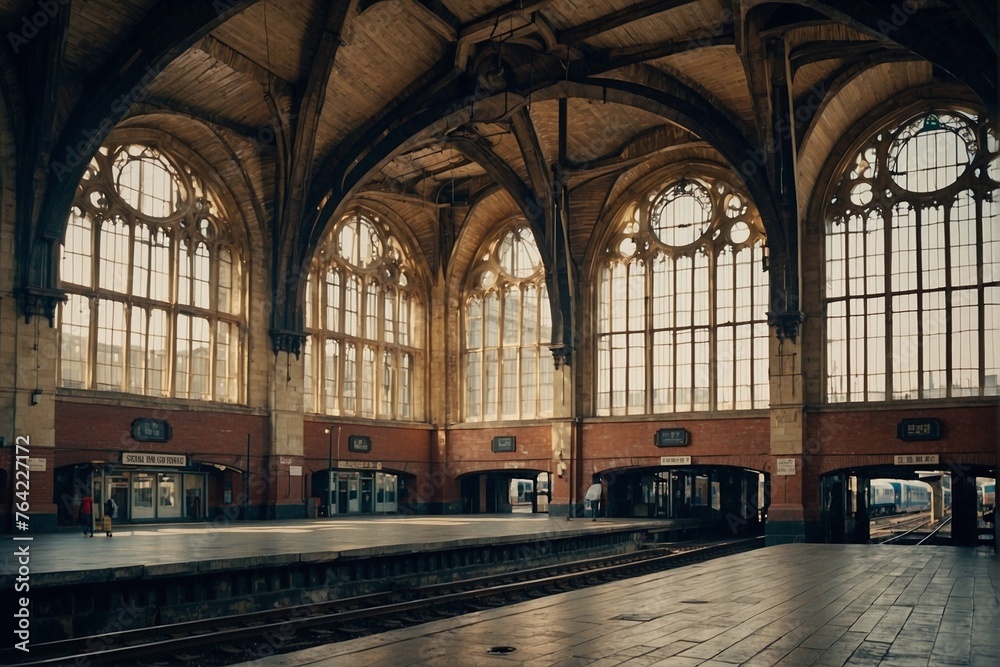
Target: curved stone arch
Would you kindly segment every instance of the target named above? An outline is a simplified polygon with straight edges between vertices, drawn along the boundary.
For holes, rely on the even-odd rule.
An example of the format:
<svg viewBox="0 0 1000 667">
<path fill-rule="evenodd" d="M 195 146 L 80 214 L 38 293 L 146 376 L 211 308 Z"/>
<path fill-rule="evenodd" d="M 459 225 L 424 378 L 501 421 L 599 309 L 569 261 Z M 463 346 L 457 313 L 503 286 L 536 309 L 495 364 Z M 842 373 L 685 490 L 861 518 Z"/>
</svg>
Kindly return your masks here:
<svg viewBox="0 0 1000 667">
<path fill-rule="evenodd" d="M 849 473 L 859 468 L 876 467 L 896 467 L 893 454 L 858 454 L 849 456 L 833 456 L 819 457 L 819 463 L 816 475 L 817 479 L 830 474 L 841 473 Z M 996 456 L 988 452 L 965 452 L 953 454 L 943 454 L 939 464 L 929 464 L 920 468 L 931 470 L 941 469 L 960 470 L 964 471 L 968 468 L 985 473 L 996 470 Z M 907 469 L 903 466 L 897 466 L 901 469 Z M 988 473 L 980 476 L 990 476 Z"/>
<path fill-rule="evenodd" d="M 447 294 L 460 295 L 464 290 L 465 282 L 473 263 L 489 237 L 501 228 L 506 229 L 516 220 L 524 220 L 523 216 L 519 211 L 513 210 L 499 216 L 486 216 L 473 220 L 471 212 L 467 222 L 457 236 L 451 264 L 445 276 L 445 289 Z M 498 186 L 494 192 L 477 204 L 478 206 L 492 198 L 511 197 L 506 190 Z M 511 202 L 500 202 L 504 204 L 517 203 Z M 535 241 L 537 246 L 539 240 L 536 236 Z"/>
<path fill-rule="evenodd" d="M 598 255 L 609 239 L 615 233 L 614 226 L 624 209 L 639 198 L 645 192 L 661 183 L 686 176 L 696 177 L 700 175 L 732 181 L 739 180 L 739 175 L 725 165 L 705 160 L 688 160 L 667 166 L 644 176 L 631 185 L 605 207 L 604 214 L 597 220 L 595 232 L 592 236 L 582 262 L 582 274 L 592 280 L 597 265 Z M 756 208 L 756 203 L 751 196 L 750 200 Z"/>
<path fill-rule="evenodd" d="M 154 143 L 178 155 L 189 163 L 214 191 L 221 201 L 230 222 L 239 224 L 243 234 L 249 256 L 247 260 L 257 271 L 264 271 L 266 266 L 262 256 L 269 237 L 265 230 L 266 218 L 245 172 L 240 171 L 241 178 L 225 174 L 218 166 L 203 157 L 204 148 L 196 148 L 172 134 L 164 131 L 154 125 L 148 126 L 141 122 L 143 116 L 118 127 L 109 134 L 102 147 L 116 143 Z M 239 164 L 237 157 L 225 143 L 207 127 L 203 126 L 215 145 L 219 146 Z M 241 206 L 240 199 L 252 201 L 249 212 L 246 206 Z M 64 229 L 69 216 L 61 223 Z"/>
<path fill-rule="evenodd" d="M 830 82 L 828 92 L 818 106 L 800 141 L 797 164 L 800 187 L 799 210 L 801 220 L 810 220 L 811 202 L 822 187 L 823 175 L 843 136 L 850 133 L 867 118 L 882 116 L 897 108 L 919 100 L 933 98 L 958 100 L 971 106 L 979 106 L 978 100 L 965 89 L 953 84 L 919 84 L 915 86 L 894 88 L 880 99 L 865 95 L 870 104 L 867 108 L 857 108 L 841 100 L 855 88 L 867 85 L 871 88 L 879 88 L 871 78 L 878 75 L 876 70 L 898 68 L 898 64 L 885 63 L 874 67 L 861 67 L 848 69 Z M 909 63 L 911 69 L 930 68 L 928 63 Z M 829 132 L 822 132 L 823 125 L 829 126 Z M 848 109 L 852 114 L 846 115 Z"/>
<path fill-rule="evenodd" d="M 908 90 L 904 95 L 885 101 L 860 117 L 830 150 L 818 175 L 812 196 L 808 198 L 808 220 L 821 220 L 831 191 L 850 160 L 869 138 L 898 124 L 919 113 L 939 109 L 952 109 L 979 114 L 985 111 L 972 97 L 928 96 L 926 88 Z"/>
<path fill-rule="evenodd" d="M 427 306 L 430 306 L 431 286 L 433 282 L 430 266 L 426 256 L 421 251 L 421 246 L 402 216 L 391 207 L 382 202 L 372 198 L 359 195 L 354 198 L 348 208 L 348 212 L 355 209 L 368 212 L 386 221 L 391 234 L 401 241 L 407 254 L 407 259 L 416 268 L 420 282 L 419 291 Z M 326 241 L 333 228 L 344 216 L 337 219 L 329 221 L 326 226 L 326 232 L 320 245 Z M 313 253 L 310 265 L 310 271 L 316 260 Z"/>
</svg>

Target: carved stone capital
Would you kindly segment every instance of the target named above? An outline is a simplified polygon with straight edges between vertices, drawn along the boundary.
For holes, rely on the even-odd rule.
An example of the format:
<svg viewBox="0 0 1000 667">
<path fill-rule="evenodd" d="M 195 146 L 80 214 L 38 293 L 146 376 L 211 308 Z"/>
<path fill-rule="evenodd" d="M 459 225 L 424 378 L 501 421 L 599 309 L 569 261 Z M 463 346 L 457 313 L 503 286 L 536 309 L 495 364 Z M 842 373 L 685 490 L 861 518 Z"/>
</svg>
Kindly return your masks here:
<svg viewBox="0 0 1000 667">
<path fill-rule="evenodd" d="M 572 349 L 569 345 L 562 345 L 552 346 L 549 348 L 553 356 L 555 368 L 558 369 L 563 365 L 570 365 Z"/>
<path fill-rule="evenodd" d="M 19 289 L 17 293 L 20 313 L 25 316 L 25 322 L 29 323 L 32 316 L 44 316 L 48 321 L 50 327 L 54 326 L 56 309 L 60 303 L 67 301 L 68 297 L 64 291 L 50 288 L 30 286 Z"/>
<path fill-rule="evenodd" d="M 270 329 L 269 332 L 272 342 L 272 350 L 276 356 L 279 352 L 284 352 L 295 355 L 298 360 L 305 340 L 308 336 L 307 332 L 284 329 Z"/>
<path fill-rule="evenodd" d="M 801 329 L 801 324 L 805 321 L 806 317 L 804 313 L 800 311 L 784 311 L 778 312 L 770 311 L 767 313 L 768 321 L 768 325 L 774 327 L 778 339 L 782 341 L 789 338 L 794 343 Z"/>
</svg>

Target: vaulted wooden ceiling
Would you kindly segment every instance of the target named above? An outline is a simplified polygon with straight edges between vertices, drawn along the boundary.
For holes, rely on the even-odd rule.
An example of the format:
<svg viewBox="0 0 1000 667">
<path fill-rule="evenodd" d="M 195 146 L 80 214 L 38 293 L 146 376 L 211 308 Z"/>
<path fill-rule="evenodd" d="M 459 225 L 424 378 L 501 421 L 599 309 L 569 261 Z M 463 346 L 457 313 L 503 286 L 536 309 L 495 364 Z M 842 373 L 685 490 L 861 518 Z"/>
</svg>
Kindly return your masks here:
<svg viewBox="0 0 1000 667">
<path fill-rule="evenodd" d="M 620 194 L 655 168 L 690 158 L 727 164 L 742 176 L 765 220 L 770 238 L 794 265 L 796 228 L 833 148 L 861 117 L 882 105 L 940 90 L 996 113 L 996 14 L 995 3 L 966 0 L 902 0 L 893 4 L 855 0 L 347 0 L 2 0 L 0 24 L 8 37 L 2 58 L 4 112 L 13 160 L 3 177 L 16 183 L 19 245 L 31 258 L 19 276 L 21 287 L 52 288 L 52 255 L 83 167 L 110 132 L 156 128 L 204 158 L 226 182 L 256 235 L 275 251 L 268 268 L 272 285 L 306 265 L 328 222 L 359 201 L 376 204 L 406 224 L 431 275 L 462 265 L 451 253 L 459 238 L 463 257 L 495 225 L 516 214 L 531 216 L 547 247 L 561 234 L 570 252 L 562 268 L 570 271 L 583 260 L 595 226 Z M 273 326 L 295 327 L 294 305 Z M 563 213 L 551 213 L 564 193 Z"/>
</svg>

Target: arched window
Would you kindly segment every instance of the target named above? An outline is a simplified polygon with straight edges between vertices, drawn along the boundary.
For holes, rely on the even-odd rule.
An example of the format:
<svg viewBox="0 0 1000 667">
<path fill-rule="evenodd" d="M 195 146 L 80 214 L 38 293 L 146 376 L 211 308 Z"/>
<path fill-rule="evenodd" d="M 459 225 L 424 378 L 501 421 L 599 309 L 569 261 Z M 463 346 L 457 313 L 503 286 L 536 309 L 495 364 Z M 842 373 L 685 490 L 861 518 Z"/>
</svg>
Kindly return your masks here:
<svg viewBox="0 0 1000 667">
<path fill-rule="evenodd" d="M 423 315 L 414 271 L 405 251 L 382 220 L 366 212 L 356 211 L 346 216 L 336 225 L 319 250 L 307 283 L 305 305 L 306 328 L 310 335 L 305 344 L 305 411 L 329 414 L 403 420 L 419 419 L 422 411 L 413 401 L 421 392 L 414 392 L 415 373 L 423 366 L 421 326 Z"/>
<path fill-rule="evenodd" d="M 889 401 L 928 398 L 997 395 L 997 378 L 1000 371 L 1000 149 L 994 130 L 972 115 L 951 110 L 921 114 L 867 139 L 844 168 L 827 204 L 825 229 L 826 395 L 829 402 Z"/>
<path fill-rule="evenodd" d="M 551 315 L 541 259 L 533 236 L 526 224 L 518 223 L 486 244 L 471 272 L 464 299 L 465 332 L 462 356 L 465 382 L 465 421 L 515 420 L 552 416 L 552 401 L 553 363 L 547 346 L 551 339 Z"/>
<path fill-rule="evenodd" d="M 234 231 L 218 199 L 190 164 L 177 156 L 150 145 L 116 145 L 102 148 L 94 158 L 78 188 L 63 243 L 60 270 L 61 286 L 69 295 L 59 312 L 59 384 L 64 387 L 126 392 L 156 396 L 235 402 L 243 400 L 243 333 L 246 329 L 244 286 L 245 239 Z"/>
<path fill-rule="evenodd" d="M 625 209 L 596 269 L 596 414 L 600 416 L 765 408 L 768 404 L 768 284 L 764 269 L 764 236 L 761 222 L 747 195 L 721 178 L 687 177 L 664 183 Z"/>
</svg>

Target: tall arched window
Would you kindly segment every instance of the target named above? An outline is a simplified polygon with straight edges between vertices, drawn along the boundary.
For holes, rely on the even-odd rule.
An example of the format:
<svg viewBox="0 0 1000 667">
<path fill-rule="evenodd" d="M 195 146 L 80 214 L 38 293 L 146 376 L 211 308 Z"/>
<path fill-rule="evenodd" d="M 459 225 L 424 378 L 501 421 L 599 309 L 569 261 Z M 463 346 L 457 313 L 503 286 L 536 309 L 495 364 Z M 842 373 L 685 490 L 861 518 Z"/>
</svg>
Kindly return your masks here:
<svg viewBox="0 0 1000 667">
<path fill-rule="evenodd" d="M 402 420 L 419 420 L 423 407 L 414 403 L 420 392 L 415 392 L 414 383 L 423 366 L 422 301 L 412 265 L 407 255 L 386 224 L 376 216 L 363 211 L 354 211 L 337 223 L 319 250 L 307 283 L 305 306 L 306 328 L 310 335 L 305 344 L 305 408 L 307 412 Z"/>
<path fill-rule="evenodd" d="M 620 415 L 765 408 L 768 404 L 768 283 L 764 270 L 764 236 L 761 222 L 747 195 L 722 178 L 698 176 L 665 182 L 626 208 L 596 267 L 596 415 Z"/>
<path fill-rule="evenodd" d="M 59 383 L 64 387 L 126 392 L 157 396 L 236 402 L 244 397 L 243 353 L 246 324 L 243 287 L 245 240 L 231 225 L 218 199 L 192 166 L 176 155 L 151 145 L 116 145 L 102 148 L 94 158 L 78 188 L 63 243 L 60 269 L 61 287 L 69 294 L 59 313 L 60 343 Z"/>
<path fill-rule="evenodd" d="M 1000 162 L 996 133 L 973 115 L 951 110 L 919 115 L 868 138 L 852 155 L 828 201 L 826 217 L 826 394 L 829 402 L 883 401 L 946 397 L 996 395 L 1000 361 Z"/>
<path fill-rule="evenodd" d="M 552 389 L 553 363 L 547 346 L 551 338 L 551 315 L 541 259 L 533 236 L 526 224 L 520 223 L 491 240 L 479 256 L 468 281 L 464 301 L 465 331 L 462 357 L 465 382 L 465 421 L 515 420 L 551 416 L 553 407 Z"/>
</svg>

